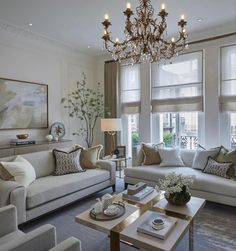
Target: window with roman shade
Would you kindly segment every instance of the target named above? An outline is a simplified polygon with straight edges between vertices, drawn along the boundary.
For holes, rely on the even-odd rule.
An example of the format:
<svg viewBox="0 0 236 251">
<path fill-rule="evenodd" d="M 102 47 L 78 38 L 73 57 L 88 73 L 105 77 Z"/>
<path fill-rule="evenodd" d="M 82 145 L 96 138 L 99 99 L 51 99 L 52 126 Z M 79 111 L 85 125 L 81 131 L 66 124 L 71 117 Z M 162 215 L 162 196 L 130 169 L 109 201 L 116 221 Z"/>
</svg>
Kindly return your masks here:
<svg viewBox="0 0 236 251">
<path fill-rule="evenodd" d="M 156 113 L 169 112 L 190 112 L 203 111 L 203 51 L 198 51 L 196 52 L 183 54 L 173 59 L 171 63 L 167 63 L 163 62 L 159 63 L 152 63 L 152 112 Z"/>
<path fill-rule="evenodd" d="M 135 114 L 140 112 L 141 104 L 141 90 L 140 71 L 140 67 L 139 63 L 134 65 L 121 65 L 120 70 L 120 83 L 121 101 L 120 99 L 121 107 L 121 113 L 124 114 Z"/>
<path fill-rule="evenodd" d="M 234 45 L 223 47 L 221 49 L 221 80 L 220 97 L 220 101 L 221 111 L 234 112 L 236 111 L 236 44 Z"/>
</svg>

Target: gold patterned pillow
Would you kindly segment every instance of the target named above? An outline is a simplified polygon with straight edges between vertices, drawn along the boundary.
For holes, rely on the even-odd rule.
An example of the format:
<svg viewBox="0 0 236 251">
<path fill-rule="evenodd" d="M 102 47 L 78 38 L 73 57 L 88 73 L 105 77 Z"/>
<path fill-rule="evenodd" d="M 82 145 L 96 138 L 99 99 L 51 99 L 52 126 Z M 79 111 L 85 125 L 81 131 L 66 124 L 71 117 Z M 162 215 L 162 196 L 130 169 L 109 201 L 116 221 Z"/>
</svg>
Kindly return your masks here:
<svg viewBox="0 0 236 251">
<path fill-rule="evenodd" d="M 229 168 L 228 174 L 230 177 L 231 178 L 236 179 L 236 149 L 231 151 L 230 151 L 223 146 L 222 145 L 218 154 L 215 159 L 216 161 L 220 163 L 231 162 L 233 164 L 230 169 Z"/>
<path fill-rule="evenodd" d="M 148 165 L 159 164 L 161 163 L 161 159 L 160 155 L 158 151 L 158 148 L 164 147 L 164 143 L 154 144 L 151 145 L 149 144 L 142 143 L 142 149 L 144 157 L 143 161 L 143 165 Z"/>
<path fill-rule="evenodd" d="M 97 168 L 97 167 L 96 163 L 100 156 L 101 151 L 103 148 L 103 146 L 101 145 L 94 146 L 90 148 L 86 149 L 80 146 L 81 145 L 76 145 L 75 148 L 77 148 L 82 149 L 80 157 L 80 163 L 82 167 L 82 168 L 91 169 Z"/>
</svg>

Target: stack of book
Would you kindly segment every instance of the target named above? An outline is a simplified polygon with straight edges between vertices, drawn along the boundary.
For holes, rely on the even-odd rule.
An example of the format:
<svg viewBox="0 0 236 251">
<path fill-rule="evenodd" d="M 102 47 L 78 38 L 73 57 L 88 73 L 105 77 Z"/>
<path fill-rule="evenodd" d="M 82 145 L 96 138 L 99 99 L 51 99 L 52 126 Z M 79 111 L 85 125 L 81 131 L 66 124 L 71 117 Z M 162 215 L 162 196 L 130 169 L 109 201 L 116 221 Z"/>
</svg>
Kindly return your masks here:
<svg viewBox="0 0 236 251">
<path fill-rule="evenodd" d="M 137 231 L 142 233 L 150 235 L 164 240 L 168 235 L 177 222 L 178 221 L 177 218 L 172 217 L 164 215 L 156 212 L 152 212 L 137 228 Z M 156 225 L 155 222 L 159 222 L 160 220 L 162 223 L 162 227 L 157 227 L 157 223 Z"/>
<path fill-rule="evenodd" d="M 18 146 L 19 145 L 23 145 L 34 144 L 37 142 L 35 140 L 27 139 L 13 139 L 10 141 L 10 145 Z"/>
<path fill-rule="evenodd" d="M 127 199 L 133 201 L 139 201 L 143 199 L 154 191 L 154 188 L 152 187 L 146 186 L 148 185 L 142 182 L 140 182 L 135 185 L 131 187 L 124 191 L 122 195 L 124 199 Z"/>
</svg>

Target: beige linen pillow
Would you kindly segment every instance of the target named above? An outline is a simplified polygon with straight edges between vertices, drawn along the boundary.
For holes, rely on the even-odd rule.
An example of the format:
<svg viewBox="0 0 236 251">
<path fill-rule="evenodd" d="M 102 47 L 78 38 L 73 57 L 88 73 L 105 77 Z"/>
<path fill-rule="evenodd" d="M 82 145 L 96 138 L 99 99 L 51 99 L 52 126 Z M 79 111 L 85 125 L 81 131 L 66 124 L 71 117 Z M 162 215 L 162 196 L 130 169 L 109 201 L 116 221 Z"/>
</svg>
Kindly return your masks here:
<svg viewBox="0 0 236 251">
<path fill-rule="evenodd" d="M 97 168 L 97 167 L 96 163 L 100 156 L 101 151 L 103 148 L 103 146 L 102 145 L 98 145 L 87 149 L 84 148 L 79 145 L 76 145 L 75 148 L 80 148 L 82 149 L 80 157 L 80 164 L 82 167 L 83 168 L 92 169 Z"/>
<path fill-rule="evenodd" d="M 162 143 L 158 144 L 154 144 L 150 145 L 148 144 L 142 143 L 142 150 L 144 155 L 143 164 L 143 165 L 147 165 L 160 164 L 161 162 L 161 158 L 158 149 L 158 147 L 164 147 L 164 144 Z"/>
<path fill-rule="evenodd" d="M 230 151 L 223 146 L 221 146 L 218 154 L 215 159 L 216 161 L 220 163 L 231 162 L 233 165 L 229 168 L 228 172 L 228 176 L 231 178 L 236 179 L 236 149 L 231 151 Z"/>
<path fill-rule="evenodd" d="M 14 177 L 0 164 L 0 179 L 1 179 L 5 181 L 11 181 L 9 180 L 14 181 Z"/>
<path fill-rule="evenodd" d="M 10 162 L 1 162 L 1 165 L 6 169 L 8 173 L 14 177 L 14 181 L 21 185 L 25 187 L 28 187 L 31 183 L 35 181 L 36 177 L 36 175 L 35 171 L 33 167 L 26 159 L 21 156 L 17 156 L 14 161 Z"/>
</svg>

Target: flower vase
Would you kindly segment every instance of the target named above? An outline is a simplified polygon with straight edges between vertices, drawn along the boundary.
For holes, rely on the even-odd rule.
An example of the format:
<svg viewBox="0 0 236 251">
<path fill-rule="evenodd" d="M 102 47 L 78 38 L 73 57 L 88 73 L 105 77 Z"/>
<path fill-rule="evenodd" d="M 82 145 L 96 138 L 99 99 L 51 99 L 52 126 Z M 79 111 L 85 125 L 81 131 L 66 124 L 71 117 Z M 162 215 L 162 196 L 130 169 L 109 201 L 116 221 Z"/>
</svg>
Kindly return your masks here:
<svg viewBox="0 0 236 251">
<path fill-rule="evenodd" d="M 167 201 L 171 204 L 175 205 L 180 206 L 186 205 L 190 200 L 191 199 L 191 195 L 186 189 L 186 187 L 183 187 L 183 190 L 181 192 L 177 193 L 173 193 L 168 196 L 165 193 L 165 197 Z"/>
</svg>

